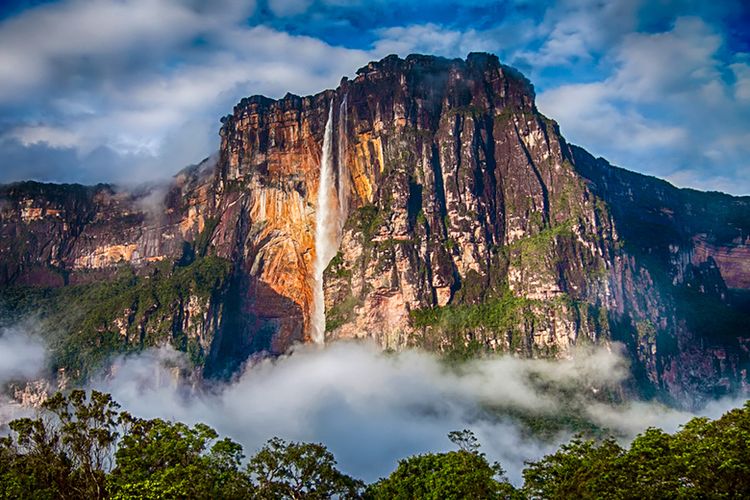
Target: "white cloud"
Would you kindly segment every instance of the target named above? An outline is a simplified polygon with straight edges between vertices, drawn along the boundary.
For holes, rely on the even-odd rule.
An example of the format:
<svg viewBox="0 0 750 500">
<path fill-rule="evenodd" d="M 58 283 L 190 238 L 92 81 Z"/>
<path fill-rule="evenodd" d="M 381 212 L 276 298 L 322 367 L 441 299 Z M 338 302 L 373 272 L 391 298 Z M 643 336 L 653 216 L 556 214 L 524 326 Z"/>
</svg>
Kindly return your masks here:
<svg viewBox="0 0 750 500">
<path fill-rule="evenodd" d="M 677 18 L 671 30 L 658 33 L 630 33 L 612 50 L 610 58 L 615 63 L 611 72 L 605 79 L 589 83 L 563 85 L 543 91 L 538 98 L 540 110 L 559 121 L 566 138 L 623 167 L 664 177 L 680 185 L 745 194 L 750 193 L 750 181 L 740 173 L 749 167 L 747 133 L 750 122 L 750 102 L 744 100 L 746 68 L 740 60 L 731 67 L 735 75 L 734 83 L 725 80 L 722 73 L 724 67 L 718 56 L 722 46 L 722 37 L 699 18 Z"/>
<path fill-rule="evenodd" d="M 154 43 L 157 52 L 169 45 L 201 34 L 211 42 L 210 58 L 198 50 L 183 52 L 184 61 L 166 69 L 161 62 L 138 77 L 130 76 L 128 67 L 112 66 L 110 75 L 91 77 L 74 90 L 51 87 L 48 95 L 42 95 L 61 116 L 57 117 L 58 125 L 29 123 L 17 126 L 5 133 L 4 140 L 15 139 L 22 145 L 44 144 L 56 148 L 73 148 L 80 161 L 77 174 L 83 176 L 85 165 L 92 165 L 88 181 L 132 182 L 135 175 L 144 175 L 138 182 L 162 178 L 212 153 L 218 146 L 218 118 L 227 112 L 242 97 L 256 92 L 279 98 L 288 92 L 307 94 L 337 85 L 341 77 L 368 61 L 371 57 L 363 51 L 334 47 L 314 38 L 291 35 L 265 27 L 242 27 L 240 17 L 225 24 L 226 12 L 219 17 L 195 11 L 177 2 L 156 6 L 145 0 L 137 4 L 104 2 L 93 10 L 110 9 L 102 21 L 102 27 L 125 6 L 140 12 L 121 19 L 122 24 L 134 24 L 149 12 L 170 22 L 156 25 L 165 39 Z M 92 49 L 84 49 L 76 40 L 54 51 L 46 45 L 27 47 L 23 56 L 46 68 L 46 74 L 33 74 L 36 85 L 51 85 L 55 76 L 50 59 L 63 53 L 74 59 L 85 59 L 92 52 L 116 59 L 131 51 L 138 37 L 115 30 L 109 42 Z M 86 11 L 86 2 L 70 2 L 24 13 L 16 22 L 16 27 L 0 26 L 0 40 L 4 36 L 20 46 L 37 31 L 22 37 L 18 35 L 19 26 L 28 28 L 55 15 L 60 25 L 70 21 L 72 25 L 63 29 L 51 26 L 49 36 L 66 38 L 78 23 L 88 26 L 92 15 Z M 94 165 L 102 147 L 119 155 L 122 161 Z M 153 27 L 145 21 L 138 33 L 149 40 L 147 31 Z M 107 29 L 91 28 L 97 36 L 106 37 Z M 173 30 L 171 19 L 176 16 L 179 27 Z M 123 161 L 131 162 L 130 168 L 122 169 Z M 99 68 L 108 68 L 108 63 L 102 59 Z M 28 80 L 27 92 L 35 87 Z M 0 81 L 0 102 L 4 93 Z M 14 92 L 12 99 L 24 99 Z M 93 109 L 88 102 L 97 102 Z"/>
<path fill-rule="evenodd" d="M 377 37 L 371 52 L 374 58 L 379 58 L 394 53 L 404 57 L 413 53 L 419 53 L 464 58 L 470 52 L 490 52 L 511 55 L 515 49 L 530 41 L 536 32 L 531 20 L 519 20 L 482 30 L 471 29 L 457 30 L 443 27 L 432 23 L 390 27 L 374 30 Z"/>
<path fill-rule="evenodd" d="M 450 57 L 464 57 L 469 51 L 489 51 L 526 72 L 541 91 L 540 108 L 561 123 L 565 136 L 620 165 L 664 177 L 701 178 L 712 178 L 718 164 L 734 193 L 750 193 L 750 181 L 746 177 L 748 146 L 741 143 L 750 122 L 750 73 L 746 54 L 727 55 L 723 36 L 715 21 L 722 8 L 688 3 L 667 4 L 628 0 L 562 0 L 546 7 L 511 1 L 494 20 L 483 19 L 471 28 L 460 20 L 442 25 L 417 21 L 400 26 L 374 21 L 369 33 L 374 38 L 368 50 L 337 47 L 316 38 L 279 31 L 288 23 L 297 33 L 307 31 L 294 23 L 350 26 L 353 13 L 384 12 L 399 7 L 384 3 L 296 0 L 274 0 L 267 4 L 271 12 L 283 18 L 272 27 L 247 25 L 248 18 L 255 10 L 254 2 L 227 0 L 205 3 L 188 0 L 64 0 L 31 8 L 0 22 L 0 109 L 4 115 L 3 157 L 25 159 L 47 144 L 81 163 L 45 180 L 121 181 L 134 173 L 162 177 L 211 153 L 217 146 L 218 119 L 242 97 L 256 92 L 278 98 L 288 91 L 305 95 L 335 86 L 340 79 L 368 61 L 390 54 L 429 53 Z M 24 179 L 24 166 L 6 164 L 1 181 Z M 53 152 L 44 149 L 29 172 L 49 172 L 53 167 L 41 165 Z M 473 3 L 473 8 L 485 13 L 493 12 L 492 2 Z M 671 29 L 639 31 L 672 22 Z M 134 166 L 126 177 L 121 166 L 128 161 Z M 335 12 L 348 12 L 341 19 L 328 19 Z M 701 14 L 703 18 L 684 16 L 680 13 Z M 422 8 L 434 8 L 430 0 Z"/>
<path fill-rule="evenodd" d="M 66 62 L 69 58 L 96 57 L 107 57 L 130 49 L 153 50 L 162 50 L 202 29 L 203 22 L 198 14 L 177 1 L 132 0 L 116 1 L 100 1 L 70 0 L 66 2 L 41 5 L 2 22 L 0 26 L 0 68 L 4 68 L 0 82 L 0 99 L 13 99 L 19 91 L 28 91 L 52 76 L 55 67 Z"/>
<path fill-rule="evenodd" d="M 27 380 L 39 375 L 45 369 L 46 351 L 45 346 L 40 339 L 30 332 L 29 328 L 25 328 L 21 326 L 0 329 L 0 385 L 15 379 Z"/>
<path fill-rule="evenodd" d="M 544 19 L 536 29 L 539 38 L 544 40 L 540 48 L 532 51 L 528 50 L 523 51 L 523 56 L 529 59 L 535 67 L 558 66 L 565 65 L 576 60 L 592 61 L 596 54 L 605 52 L 622 37 L 635 29 L 638 21 L 637 12 L 642 0 L 613 0 L 603 2 L 599 0 L 565 0 L 554 4 L 546 11 Z"/>
<path fill-rule="evenodd" d="M 749 59 L 748 55 L 746 57 L 737 58 L 739 61 L 732 64 L 730 66 L 735 76 L 734 93 L 736 99 L 746 102 L 750 102 L 750 64 L 743 61 Z"/>
<path fill-rule="evenodd" d="M 492 51 L 496 46 L 496 42 L 490 38 L 480 36 L 475 30 L 459 31 L 444 29 L 434 24 L 385 28 L 377 31 L 379 38 L 374 45 L 373 52 L 381 55 L 396 54 L 403 56 L 413 53 L 424 53 L 440 55 L 451 57 L 464 57 L 469 51 Z"/>
<path fill-rule="evenodd" d="M 607 145 L 610 150 L 622 154 L 635 150 L 648 150 L 654 148 L 680 147 L 687 139 L 687 131 L 677 126 L 669 125 L 657 120 L 651 120 L 640 114 L 636 108 L 630 107 L 626 108 L 615 102 L 620 95 L 613 91 L 608 82 L 560 86 L 542 93 L 537 100 L 541 111 L 549 116 L 553 117 L 562 124 L 564 134 L 575 141 L 581 140 L 586 144 Z"/>
<path fill-rule="evenodd" d="M 474 430 L 491 460 L 499 460 L 518 484 L 524 460 L 539 458 L 569 438 L 565 433 L 547 442 L 529 437 L 515 421 L 487 412 L 488 406 L 554 416 L 563 402 L 571 403 L 571 398 L 555 391 L 565 388 L 574 391 L 584 413 L 594 420 L 630 436 L 650 425 L 659 425 L 671 431 L 692 415 L 654 404 L 636 403 L 615 408 L 589 400 L 593 390 L 622 382 L 628 375 L 627 363 L 617 349 L 582 351 L 570 360 L 525 360 L 508 357 L 473 362 L 456 371 L 448 369 L 433 355 L 415 350 L 386 355 L 370 344 L 338 342 L 320 349 L 315 346 L 303 346 L 290 355 L 249 366 L 232 383 L 198 391 L 175 378 L 183 356 L 167 349 L 119 360 L 112 375 L 96 386 L 109 392 L 130 412 L 147 418 L 168 417 L 191 423 L 202 421 L 243 444 L 246 454 L 253 454 L 267 439 L 275 435 L 286 439 L 323 442 L 333 451 L 343 470 L 370 481 L 390 473 L 399 459 L 417 453 L 452 449 L 446 437 L 448 431 L 469 428 Z M 711 416 L 737 402 L 723 401 L 711 410 Z M 552 385 L 552 390 L 539 390 L 539 381 Z"/>
<path fill-rule="evenodd" d="M 748 184 L 742 183 L 738 183 L 737 178 L 730 175 L 724 174 L 719 170 L 714 170 L 714 172 L 707 172 L 701 169 L 678 169 L 663 177 L 668 181 L 678 187 L 688 187 L 708 191 L 718 191 L 727 193 L 736 192 L 743 192 L 742 189 Z M 721 161 L 722 153 L 719 151 L 709 151 L 707 154 L 716 158 L 717 162 Z M 750 134 L 745 138 L 750 141 Z M 742 175 L 739 171 L 738 178 Z"/>
<path fill-rule="evenodd" d="M 616 50 L 614 57 L 618 64 L 617 71 L 609 84 L 613 87 L 612 92 L 620 98 L 624 98 L 639 102 L 658 101 L 664 99 L 673 99 L 686 93 L 693 93 L 715 82 L 720 78 L 719 63 L 714 57 L 721 44 L 721 37 L 699 18 L 677 18 L 672 30 L 656 34 L 633 33 L 626 36 L 623 42 Z"/>
<path fill-rule="evenodd" d="M 80 137 L 76 134 L 67 129 L 42 124 L 33 126 L 24 126 L 13 129 L 8 133 L 8 136 L 16 139 L 25 145 L 44 143 L 52 147 L 73 147 L 80 144 Z"/>
</svg>

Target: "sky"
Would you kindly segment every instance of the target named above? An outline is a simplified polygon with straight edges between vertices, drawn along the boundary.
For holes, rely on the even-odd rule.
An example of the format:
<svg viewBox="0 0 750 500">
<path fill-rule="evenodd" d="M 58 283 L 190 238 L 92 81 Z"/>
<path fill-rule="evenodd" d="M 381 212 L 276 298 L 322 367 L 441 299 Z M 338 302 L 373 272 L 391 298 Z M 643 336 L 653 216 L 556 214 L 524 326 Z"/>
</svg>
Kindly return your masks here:
<svg viewBox="0 0 750 500">
<path fill-rule="evenodd" d="M 539 110 L 559 123 L 566 139 L 619 166 L 667 179 L 678 186 L 748 195 L 750 189 L 750 4 L 743 0 L 560 0 L 461 1 L 309 0 L 84 0 L 34 1 L 4 0 L 0 6 L 0 183 L 28 179 L 59 182 L 110 182 L 127 184 L 164 179 L 217 151 L 219 122 L 241 98 L 256 93 L 278 98 L 289 92 L 305 95 L 336 87 L 342 76 L 353 76 L 359 67 L 390 54 L 426 53 L 463 58 L 471 51 L 495 52 L 503 63 L 519 68 L 535 85 Z"/>
</svg>

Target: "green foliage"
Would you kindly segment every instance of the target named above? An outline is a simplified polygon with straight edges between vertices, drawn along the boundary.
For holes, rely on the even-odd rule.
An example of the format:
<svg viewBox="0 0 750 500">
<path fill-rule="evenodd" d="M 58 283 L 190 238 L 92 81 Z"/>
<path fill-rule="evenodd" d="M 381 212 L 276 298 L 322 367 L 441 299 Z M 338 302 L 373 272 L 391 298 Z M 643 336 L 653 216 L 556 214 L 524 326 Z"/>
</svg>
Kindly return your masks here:
<svg viewBox="0 0 750 500">
<path fill-rule="evenodd" d="M 426 223 L 426 217 L 423 210 L 420 209 L 417 213 L 415 219 L 416 225 L 419 226 L 424 226 Z"/>
<path fill-rule="evenodd" d="M 656 337 L 657 333 L 656 328 L 650 320 L 646 320 L 642 321 L 637 321 L 635 326 L 639 341 L 638 346 L 644 349 L 646 345 L 652 344 L 656 341 Z"/>
<path fill-rule="evenodd" d="M 425 347 L 437 347 L 431 345 L 432 337 L 450 340 L 450 346 L 444 348 L 451 360 L 458 361 L 465 359 L 482 351 L 483 347 L 472 335 L 476 331 L 493 332 L 498 335 L 509 335 L 512 350 L 519 348 L 521 339 L 520 323 L 534 321 L 534 314 L 531 308 L 533 300 L 516 296 L 506 286 L 501 289 L 498 296 L 487 298 L 483 302 L 471 304 L 451 304 L 441 307 L 418 309 L 410 311 L 410 318 L 413 326 L 424 331 L 424 337 L 421 341 Z"/>
<path fill-rule="evenodd" d="M 412 326 L 420 331 L 414 338 L 417 344 L 428 349 L 441 351 L 449 364 L 457 364 L 475 358 L 489 349 L 484 339 L 491 337 L 505 339 L 510 351 L 529 350 L 524 340 L 524 329 L 540 320 L 534 308 L 539 305 L 539 301 L 514 295 L 505 283 L 493 284 L 488 294 L 486 286 L 475 286 L 482 277 L 469 275 L 454 298 L 456 301 L 445 306 L 412 310 L 410 316 Z M 484 290 L 485 295 L 480 297 L 479 290 Z"/>
<path fill-rule="evenodd" d="M 601 483 L 613 480 L 606 472 L 606 468 L 601 465 L 621 455 L 622 449 L 614 440 L 608 439 L 598 444 L 591 440 L 583 440 L 578 437 L 553 454 L 546 456 L 538 462 L 530 463 L 524 471 L 524 490 L 530 498 L 597 498 L 591 495 L 600 487 Z"/>
<path fill-rule="evenodd" d="M 704 418 L 694 418 L 673 436 L 659 429 L 651 428 L 638 436 L 626 450 L 610 438 L 599 442 L 577 438 L 557 452 L 527 466 L 524 472 L 525 492 L 532 498 L 747 498 L 750 493 L 750 401 L 743 408 L 730 411 L 714 422 Z"/>
<path fill-rule="evenodd" d="M 89 398 L 83 390 L 73 390 L 67 398 L 58 393 L 44 403 L 45 417 L 16 419 L 9 424 L 11 434 L 0 440 L 0 498 L 106 498 L 106 471 L 111 465 L 112 452 L 119 435 L 119 419 L 118 406 L 109 395 L 93 391 Z"/>
<path fill-rule="evenodd" d="M 385 221 L 385 214 L 374 205 L 364 205 L 356 210 L 350 217 L 348 223 L 351 223 L 356 231 L 362 235 L 362 240 L 365 246 L 372 245 L 372 239 L 375 235 L 378 229 Z"/>
<path fill-rule="evenodd" d="M 197 424 L 191 428 L 184 424 L 164 421 L 160 419 L 148 420 L 137 419 L 125 414 L 128 430 L 115 454 L 117 466 L 108 477 L 108 485 L 111 498 L 120 499 L 131 498 L 154 499 L 179 498 L 246 498 L 254 491 L 247 475 L 241 472 L 240 466 L 243 455 L 241 446 L 227 438 L 219 440 L 216 432 L 204 424 Z"/>
<path fill-rule="evenodd" d="M 331 331 L 348 322 L 354 318 L 354 308 L 361 303 L 357 298 L 352 295 L 348 295 L 344 300 L 334 303 L 330 310 L 326 313 L 326 331 Z"/>
<path fill-rule="evenodd" d="M 515 296 L 509 289 L 505 289 L 500 297 L 490 299 L 483 303 L 475 304 L 451 304 L 441 307 L 413 310 L 410 314 L 413 327 L 420 328 L 431 326 L 438 326 L 447 331 L 462 331 L 479 327 L 484 327 L 495 330 L 505 330 L 512 329 L 515 321 L 533 301 L 526 298 Z"/>
<path fill-rule="evenodd" d="M 128 267 L 122 267 L 111 281 L 45 289 L 31 288 L 7 288 L 0 290 L 0 309 L 4 310 L 8 321 L 15 321 L 31 313 L 44 322 L 43 331 L 49 332 L 52 368 L 66 368 L 75 379 L 82 380 L 99 367 L 114 353 L 136 350 L 171 340 L 179 350 L 191 352 L 193 361 L 201 361 L 203 354 L 199 345 L 188 342 L 186 332 L 181 331 L 176 314 L 192 295 L 205 302 L 222 290 L 231 268 L 230 262 L 218 257 L 206 256 L 184 266 L 175 266 L 166 261 L 159 264 L 151 276 L 138 276 Z"/>
<path fill-rule="evenodd" d="M 611 438 L 596 440 L 577 437 L 554 453 L 526 465 L 523 488 L 519 491 L 509 484 L 499 463 L 490 463 L 479 450 L 479 442 L 470 430 L 450 432 L 448 437 L 459 449 L 455 451 L 417 455 L 401 460 L 394 472 L 363 490 L 365 484 L 339 471 L 332 453 L 319 443 L 290 443 L 274 437 L 243 466 L 243 447 L 227 438 L 220 438 L 212 428 L 200 423 L 192 427 L 178 422 L 138 419 L 121 410 L 108 394 L 75 390 L 66 396 L 58 392 L 44 403 L 40 416 L 12 420 L 8 434 L 0 439 L 0 498 L 39 499 L 75 498 L 156 499 L 199 498 L 319 499 L 338 498 L 403 499 L 592 498 L 747 498 L 750 494 L 750 401 L 715 420 L 694 418 L 673 435 L 650 427 L 625 448 Z"/>
<path fill-rule="evenodd" d="M 396 470 L 387 478 L 382 479 L 369 487 L 366 493 L 366 498 L 377 499 L 432 499 L 436 500 L 451 499 L 493 499 L 517 497 L 517 492 L 504 478 L 504 472 L 498 463 L 490 464 L 482 454 L 478 452 L 479 444 L 471 431 L 450 432 L 449 437 L 461 449 L 445 453 L 416 455 L 400 461 Z"/>
<path fill-rule="evenodd" d="M 609 431 L 592 421 L 587 415 L 580 402 L 572 396 L 566 398 L 567 391 L 560 391 L 559 388 L 551 389 L 555 394 L 550 394 L 550 397 L 557 397 L 558 405 L 553 412 L 542 412 L 505 406 L 490 406 L 486 409 L 499 418 L 511 420 L 517 423 L 524 437 L 550 441 L 556 439 L 563 434 L 577 433 L 588 438 L 602 438 L 608 435 Z"/>
<path fill-rule="evenodd" d="M 553 257 L 552 253 L 558 238 L 569 238 L 573 237 L 572 226 L 575 221 L 569 220 L 552 227 L 548 227 L 542 230 L 537 234 L 523 238 L 514 242 L 510 246 L 511 255 L 520 260 L 523 265 L 527 268 L 532 268 L 535 266 L 545 267 L 545 259 Z M 537 226 L 541 226 L 542 222 L 537 222 Z"/>
<path fill-rule="evenodd" d="M 195 240 L 195 247 L 197 255 L 201 257 L 205 256 L 216 228 L 220 220 L 220 217 L 210 217 L 205 220 L 205 224 L 203 230 L 198 235 Z"/>
<path fill-rule="evenodd" d="M 343 253 L 339 251 L 331 260 L 326 270 L 326 273 L 332 272 L 337 278 L 347 278 L 351 277 L 351 270 L 347 269 L 344 265 Z"/>
<path fill-rule="evenodd" d="M 449 366 L 459 366 L 464 363 L 478 359 L 486 350 L 485 346 L 480 342 L 475 339 L 467 340 L 454 336 L 451 339 L 450 347 L 443 354 L 442 361 Z"/>
<path fill-rule="evenodd" d="M 21 418 L 10 423 L 11 434 L 0 439 L 0 498 L 41 499 L 71 498 L 154 499 L 204 498 L 241 499 L 245 498 L 296 499 L 359 498 L 364 484 L 340 472 L 332 454 L 321 444 L 289 443 L 275 437 L 242 468 L 242 446 L 227 438 L 221 439 L 211 427 L 199 423 L 192 427 L 178 422 L 139 419 L 118 410 L 118 406 L 109 395 L 93 391 L 88 398 L 83 390 L 74 390 L 67 397 L 58 392 L 43 405 L 44 414 L 35 419 Z"/>
<path fill-rule="evenodd" d="M 368 496 L 374 499 L 436 499 L 497 498 L 497 485 L 494 479 L 495 472 L 483 458 L 467 451 L 456 451 L 447 453 L 419 455 L 400 461 L 397 469 L 389 477 L 378 482 L 369 489 Z"/>
<path fill-rule="evenodd" d="M 334 497 L 345 499 L 358 498 L 364 484 L 340 472 L 336 467 L 336 462 L 332 454 L 322 444 L 306 443 L 290 443 L 278 438 L 272 438 L 250 461 L 247 468 L 250 475 L 257 484 L 256 499 L 326 499 Z"/>
</svg>

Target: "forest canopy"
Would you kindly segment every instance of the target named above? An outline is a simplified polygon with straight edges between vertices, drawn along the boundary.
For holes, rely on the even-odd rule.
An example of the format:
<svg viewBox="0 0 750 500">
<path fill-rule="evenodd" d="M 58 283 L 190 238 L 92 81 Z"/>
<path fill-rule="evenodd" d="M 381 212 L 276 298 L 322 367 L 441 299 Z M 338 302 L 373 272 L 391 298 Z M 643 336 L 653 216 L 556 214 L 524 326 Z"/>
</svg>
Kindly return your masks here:
<svg viewBox="0 0 750 500">
<path fill-rule="evenodd" d="M 564 498 L 737 498 L 750 496 L 750 401 L 715 420 L 694 418 L 673 434 L 650 427 L 625 447 L 612 438 L 586 439 L 579 435 L 550 455 L 525 465 L 523 485 L 516 487 L 507 482 L 501 464 L 488 462 L 471 430 L 453 431 L 449 435 L 457 450 L 417 455 L 402 459 L 390 475 L 369 485 L 340 471 L 332 453 L 321 443 L 288 442 L 275 436 L 251 457 L 246 458 L 242 446 L 204 424 L 191 425 L 159 419 L 141 419 L 121 410 L 109 394 L 74 390 L 67 394 L 58 393 L 48 399 L 36 417 L 12 420 L 7 435 L 0 439 L 0 497 L 9 498 L 169 499 L 173 498 L 358 499 Z"/>
</svg>

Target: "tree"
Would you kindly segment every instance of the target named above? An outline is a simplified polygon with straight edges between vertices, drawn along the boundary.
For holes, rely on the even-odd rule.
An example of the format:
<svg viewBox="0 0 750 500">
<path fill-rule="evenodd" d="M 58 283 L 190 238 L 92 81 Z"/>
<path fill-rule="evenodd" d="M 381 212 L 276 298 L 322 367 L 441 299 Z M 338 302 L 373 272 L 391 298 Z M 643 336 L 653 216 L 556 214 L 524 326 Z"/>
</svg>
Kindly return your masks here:
<svg viewBox="0 0 750 500">
<path fill-rule="evenodd" d="M 70 463 L 60 451 L 59 437 L 55 435 L 50 436 L 40 420 L 25 418 L 10 422 L 11 435 L 0 438 L 0 498 L 38 498 L 42 499 L 65 498 L 67 492 L 71 490 L 68 479 L 71 468 Z"/>
<path fill-rule="evenodd" d="M 366 496 L 373 499 L 462 499 L 466 498 L 481 499 L 516 498 L 520 494 L 504 479 L 504 472 L 498 463 L 490 464 L 483 454 L 479 453 L 479 444 L 473 433 L 468 430 L 450 432 L 449 438 L 461 449 L 445 453 L 416 455 L 400 461 L 397 468 L 388 478 L 382 479 L 369 487 Z"/>
<path fill-rule="evenodd" d="M 479 442 L 472 431 L 465 429 L 461 431 L 452 431 L 448 433 L 449 440 L 457 446 L 460 450 L 472 453 L 478 453 L 480 446 Z"/>
<path fill-rule="evenodd" d="M 673 435 L 659 429 L 649 428 L 633 440 L 628 449 L 621 448 L 612 438 L 599 442 L 584 441 L 579 436 L 556 452 L 528 465 L 524 472 L 524 492 L 532 498 L 750 498 L 750 401 L 742 408 L 729 411 L 718 420 L 711 421 L 705 418 L 694 418 Z"/>
<path fill-rule="evenodd" d="M 731 410 L 718 419 L 713 421 L 703 418 L 694 418 L 683 427 L 673 438 L 674 454 L 680 465 L 680 472 L 682 478 L 681 489 L 694 491 L 696 495 L 709 498 L 750 498 L 750 400 L 743 407 Z"/>
<path fill-rule="evenodd" d="M 450 432 L 448 438 L 459 448 L 455 451 L 417 455 L 401 460 L 393 473 L 364 489 L 364 484 L 339 471 L 332 453 L 321 444 L 288 442 L 274 437 L 242 468 L 244 456 L 240 445 L 227 438 L 220 439 L 216 431 L 204 424 L 189 425 L 157 419 L 139 419 L 121 411 L 108 394 L 75 390 L 66 395 L 58 393 L 45 402 L 37 418 L 20 418 L 9 423 L 10 433 L 0 439 L 0 498 L 38 499 L 123 498 L 159 499 L 196 498 L 322 499 L 326 498 L 419 499 L 576 498 L 618 499 L 627 498 L 750 498 L 750 401 L 718 419 L 694 418 L 673 435 L 652 427 L 636 437 L 628 448 L 621 447 L 614 439 L 584 440 L 580 435 L 550 455 L 526 465 L 524 487 L 520 492 L 507 482 L 500 464 L 490 464 L 479 450 L 479 442 L 470 430 Z"/>
<path fill-rule="evenodd" d="M 106 473 L 112 464 L 113 452 L 120 434 L 119 407 L 108 394 L 92 391 L 88 399 L 84 390 L 74 390 L 67 397 L 58 392 L 43 404 L 43 414 L 35 419 L 23 418 L 12 421 L 9 426 L 13 434 L 0 440 L 0 457 L 3 467 L 2 483 L 0 491 L 7 498 L 83 498 L 100 499 L 106 497 Z"/>
<path fill-rule="evenodd" d="M 183 423 L 168 422 L 160 419 L 146 420 L 133 418 L 127 415 L 128 430 L 116 453 L 117 466 L 109 477 L 109 489 L 113 498 L 167 499 L 172 498 L 246 498 L 252 494 L 252 488 L 249 479 L 239 468 L 243 457 L 241 446 L 227 438 L 217 441 L 218 435 L 211 427 L 200 423 L 191 428 Z"/>
<path fill-rule="evenodd" d="M 606 490 L 612 482 L 621 483 L 612 472 L 612 462 L 623 453 L 623 449 L 611 438 L 598 443 L 593 440 L 583 440 L 581 436 L 577 436 L 569 443 L 564 445 L 555 453 L 544 457 L 536 462 L 529 462 L 523 472 L 525 494 L 531 498 L 594 498 L 598 495 L 605 497 L 602 490 Z"/>
<path fill-rule="evenodd" d="M 267 499 L 326 499 L 336 496 L 340 498 L 359 498 L 364 483 L 344 474 L 336 468 L 336 462 L 331 452 L 321 444 L 287 442 L 275 436 L 248 462 L 247 471 L 257 484 L 256 498 Z"/>
<path fill-rule="evenodd" d="M 10 423 L 11 434 L 0 439 L 0 498 L 100 499 L 107 498 L 247 498 L 253 494 L 249 476 L 239 469 L 243 458 L 241 446 L 226 438 L 219 440 L 216 432 L 202 423 L 191 428 L 181 423 L 166 422 L 160 419 L 148 420 L 134 418 L 126 412 L 118 412 L 119 406 L 108 395 L 93 390 L 88 398 L 85 391 L 75 390 L 66 396 L 59 392 L 44 402 L 40 417 L 16 419 Z"/>
</svg>

